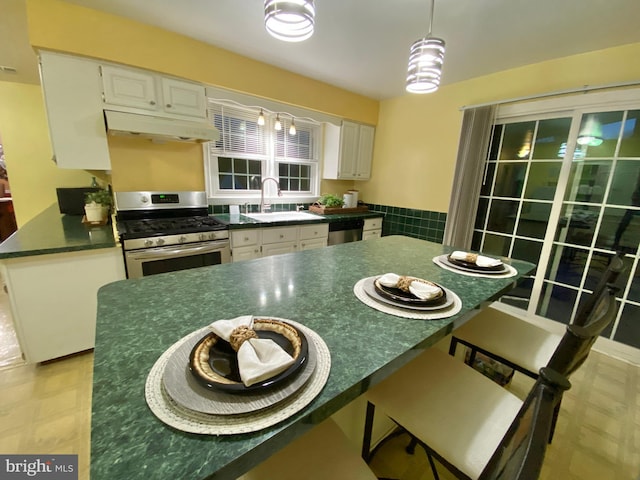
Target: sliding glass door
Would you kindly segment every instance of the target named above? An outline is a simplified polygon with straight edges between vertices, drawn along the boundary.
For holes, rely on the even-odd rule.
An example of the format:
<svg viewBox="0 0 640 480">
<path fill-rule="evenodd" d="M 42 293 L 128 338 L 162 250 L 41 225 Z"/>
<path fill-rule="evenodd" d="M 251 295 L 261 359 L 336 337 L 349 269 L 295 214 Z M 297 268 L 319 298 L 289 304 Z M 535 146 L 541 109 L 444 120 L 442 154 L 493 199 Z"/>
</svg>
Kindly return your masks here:
<svg viewBox="0 0 640 480">
<path fill-rule="evenodd" d="M 503 301 L 517 307 L 563 323 L 570 323 L 580 305 L 591 293 L 599 277 L 616 251 L 624 251 L 627 269 L 617 283 L 620 289 L 617 295 L 621 305 L 616 323 L 604 334 L 609 338 L 640 348 L 640 287 L 638 262 L 640 239 L 640 109 L 625 109 L 590 111 L 573 109 L 564 112 L 496 122 L 478 204 L 472 248 L 491 254 L 528 260 L 537 264 L 536 271 Z"/>
</svg>

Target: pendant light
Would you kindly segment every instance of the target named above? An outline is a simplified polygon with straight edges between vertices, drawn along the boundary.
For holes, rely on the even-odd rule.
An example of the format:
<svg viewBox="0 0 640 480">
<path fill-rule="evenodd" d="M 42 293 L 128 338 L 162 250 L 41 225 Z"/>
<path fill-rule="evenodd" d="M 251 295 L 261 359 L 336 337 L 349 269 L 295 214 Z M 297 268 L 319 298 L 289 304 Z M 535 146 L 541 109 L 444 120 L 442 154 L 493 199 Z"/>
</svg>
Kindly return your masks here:
<svg viewBox="0 0 640 480">
<path fill-rule="evenodd" d="M 294 118 L 292 117 L 290 126 L 289 131 L 289 135 L 294 136 L 295 136 L 297 132 L 294 121 Z"/>
<path fill-rule="evenodd" d="M 604 140 L 603 138 L 602 127 L 595 115 L 592 114 L 588 116 L 581 129 L 577 140 L 577 144 L 585 146 L 598 146 L 602 144 Z"/>
<path fill-rule="evenodd" d="M 268 33 L 277 39 L 289 42 L 299 42 L 308 39 L 314 33 L 315 4 L 314 0 L 290 0 L 286 1 L 270 0 L 264 0 L 265 20 L 265 26 Z"/>
<path fill-rule="evenodd" d="M 276 131 L 280 131 L 282 129 L 282 125 L 280 120 L 279 118 L 279 114 L 277 114 L 275 122 L 274 127 Z"/>
<path fill-rule="evenodd" d="M 429 29 L 426 37 L 416 40 L 412 45 L 410 49 L 409 60 L 406 84 L 406 90 L 410 93 L 430 93 L 436 91 L 439 87 L 445 50 L 445 41 L 431 36 L 434 11 L 434 6 L 435 0 L 431 0 L 431 12 L 429 22 Z"/>
<path fill-rule="evenodd" d="M 260 112 L 257 120 L 257 124 L 260 126 L 264 126 L 265 124 L 265 119 L 263 111 L 263 109 L 260 109 Z"/>
</svg>

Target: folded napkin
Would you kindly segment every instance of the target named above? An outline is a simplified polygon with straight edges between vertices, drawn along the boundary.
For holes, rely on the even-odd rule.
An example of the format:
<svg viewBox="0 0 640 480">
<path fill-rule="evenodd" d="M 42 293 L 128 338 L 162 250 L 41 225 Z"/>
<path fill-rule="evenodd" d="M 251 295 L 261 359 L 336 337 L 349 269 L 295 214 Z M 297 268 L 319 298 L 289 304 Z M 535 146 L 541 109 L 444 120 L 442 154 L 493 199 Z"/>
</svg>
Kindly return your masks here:
<svg viewBox="0 0 640 480">
<path fill-rule="evenodd" d="M 462 251 L 455 251 L 449 256 L 456 260 L 465 261 L 471 263 L 475 263 L 479 267 L 495 267 L 501 265 L 503 262 L 497 259 L 492 258 L 473 253 L 470 253 Z"/>
<path fill-rule="evenodd" d="M 441 294 L 441 289 L 437 286 L 422 282 L 423 281 L 414 280 L 409 283 L 409 290 L 413 295 L 422 300 L 428 300 L 435 298 Z M 394 273 L 388 273 L 381 276 L 378 280 L 382 285 L 391 288 L 400 288 L 398 285 L 402 280 L 404 278 Z"/>
<path fill-rule="evenodd" d="M 231 343 L 236 351 L 239 370 L 242 381 L 246 387 L 270 378 L 282 372 L 294 363 L 294 359 L 275 342 L 270 339 L 259 339 L 252 329 L 253 325 L 253 316 L 247 315 L 227 320 L 219 320 L 209 325 L 210 329 L 221 338 Z"/>
</svg>

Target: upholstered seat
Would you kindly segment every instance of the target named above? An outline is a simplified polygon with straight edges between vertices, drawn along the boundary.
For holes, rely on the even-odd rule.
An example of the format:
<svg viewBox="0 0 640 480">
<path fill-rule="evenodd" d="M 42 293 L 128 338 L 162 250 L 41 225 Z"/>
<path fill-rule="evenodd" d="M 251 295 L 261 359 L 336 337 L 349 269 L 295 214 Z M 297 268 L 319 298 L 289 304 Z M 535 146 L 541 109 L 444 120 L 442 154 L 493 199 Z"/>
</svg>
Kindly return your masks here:
<svg viewBox="0 0 640 480">
<path fill-rule="evenodd" d="M 363 444 L 363 458 L 369 459 L 371 431 L 375 411 L 381 411 L 412 435 L 427 451 L 432 468 L 435 472 L 432 457 L 436 458 L 460 479 L 484 478 L 482 473 L 520 410 L 522 403 L 517 397 L 462 362 L 436 348 L 432 348 L 424 352 L 367 392 L 368 405 Z M 570 325 L 560 340 L 547 365 L 564 379 L 584 362 L 595 340 L 604 328 L 611 323 L 617 311 L 614 289 L 606 287 L 598 296 L 586 318 L 585 327 Z M 550 421 L 544 444 L 553 430 L 560 399 L 558 395 Z M 532 475 L 521 478 L 538 478 Z M 536 386 L 541 380 L 539 375 Z"/>
<path fill-rule="evenodd" d="M 376 406 L 376 412 L 383 413 L 402 426 L 470 478 L 477 478 L 502 439 L 522 405 L 522 400 L 462 363 L 436 348 L 431 348 L 366 393 L 367 399 Z"/>
<path fill-rule="evenodd" d="M 346 437 L 334 421 L 328 419 L 311 430 L 272 456 L 243 476 L 238 480 L 334 480 L 338 479 L 361 480 L 378 480 L 355 449 L 348 442 Z"/>
</svg>

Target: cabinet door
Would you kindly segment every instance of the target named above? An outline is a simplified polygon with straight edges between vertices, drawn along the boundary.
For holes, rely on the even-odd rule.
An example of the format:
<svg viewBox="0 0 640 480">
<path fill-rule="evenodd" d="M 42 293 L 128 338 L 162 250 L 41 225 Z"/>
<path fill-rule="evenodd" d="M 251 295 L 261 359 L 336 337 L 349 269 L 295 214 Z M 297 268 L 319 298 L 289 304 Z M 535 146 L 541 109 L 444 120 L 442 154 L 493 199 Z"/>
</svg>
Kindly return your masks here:
<svg viewBox="0 0 640 480">
<path fill-rule="evenodd" d="M 256 229 L 247 229 L 245 230 L 241 230 L 231 231 L 231 240 L 230 242 L 232 250 L 238 247 L 255 246 L 259 247 L 260 239 L 260 230 Z"/>
<path fill-rule="evenodd" d="M 39 53 L 41 82 L 44 95 L 48 122 L 55 163 L 62 168 L 94 170 L 110 170 L 111 166 L 103 114 L 103 104 L 100 94 L 102 89 L 98 64 L 83 58 L 43 51 Z"/>
<path fill-rule="evenodd" d="M 341 128 L 340 147 L 340 156 L 338 178 L 343 179 L 350 179 L 355 178 L 358 149 L 358 133 L 359 125 L 351 122 L 344 121 Z"/>
<path fill-rule="evenodd" d="M 374 134 L 375 130 L 374 127 L 366 125 L 359 125 L 358 148 L 356 170 L 356 179 L 361 180 L 370 179 L 374 139 Z"/>
<path fill-rule="evenodd" d="M 382 217 L 379 217 L 375 218 L 368 218 L 364 220 L 364 224 L 363 229 L 364 231 L 371 230 L 381 229 L 382 227 L 382 223 L 383 219 Z"/>
<path fill-rule="evenodd" d="M 323 223 L 319 224 L 309 225 L 304 225 L 299 227 L 299 240 L 316 239 L 327 239 L 328 235 L 328 223 Z"/>
<path fill-rule="evenodd" d="M 169 78 L 161 78 L 163 97 L 163 108 L 168 113 L 201 118 L 206 118 L 206 100 L 205 89 L 203 86 Z"/>
<path fill-rule="evenodd" d="M 326 247 L 328 242 L 328 238 L 327 237 L 323 238 L 316 238 L 301 240 L 300 242 L 300 246 L 299 250 L 307 250 Z"/>
<path fill-rule="evenodd" d="M 236 262 L 246 260 L 257 258 L 261 256 L 260 248 L 257 244 L 252 246 L 242 247 L 236 247 L 232 249 L 232 262 Z"/>
<path fill-rule="evenodd" d="M 102 70 L 104 102 L 111 105 L 115 105 L 152 110 L 158 110 L 158 101 L 156 93 L 154 76 L 150 74 L 122 68 L 106 65 L 102 65 Z"/>
<path fill-rule="evenodd" d="M 264 228 L 262 234 L 262 246 L 269 244 L 276 243 L 291 242 L 296 243 L 297 237 L 298 227 L 285 227 L 281 228 L 275 227 Z"/>
<path fill-rule="evenodd" d="M 262 256 L 268 256 L 287 253 L 292 253 L 297 251 L 297 242 L 293 241 L 288 242 L 284 242 L 268 244 L 263 244 L 262 249 Z"/>
<path fill-rule="evenodd" d="M 362 241 L 369 240 L 375 238 L 380 238 L 381 236 L 381 230 L 371 230 L 367 231 L 363 231 L 363 236 Z"/>
</svg>

